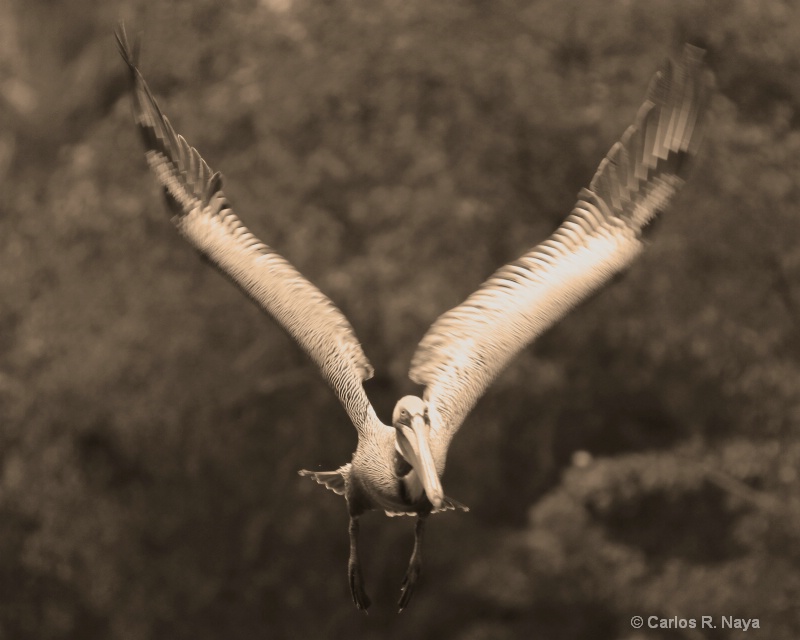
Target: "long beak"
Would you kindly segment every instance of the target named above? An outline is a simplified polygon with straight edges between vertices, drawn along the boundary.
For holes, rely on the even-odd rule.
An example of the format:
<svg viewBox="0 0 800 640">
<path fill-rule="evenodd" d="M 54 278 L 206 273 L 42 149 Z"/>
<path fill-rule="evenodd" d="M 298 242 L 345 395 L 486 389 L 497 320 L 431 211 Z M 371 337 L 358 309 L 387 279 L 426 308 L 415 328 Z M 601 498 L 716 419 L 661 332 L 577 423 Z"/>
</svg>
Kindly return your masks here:
<svg viewBox="0 0 800 640">
<path fill-rule="evenodd" d="M 419 475 L 427 497 L 435 508 L 440 508 L 444 497 L 443 490 L 430 449 L 428 439 L 429 429 L 422 416 L 413 416 L 410 427 L 402 426 L 402 433 L 408 446 L 402 446 L 403 454 Z"/>
</svg>

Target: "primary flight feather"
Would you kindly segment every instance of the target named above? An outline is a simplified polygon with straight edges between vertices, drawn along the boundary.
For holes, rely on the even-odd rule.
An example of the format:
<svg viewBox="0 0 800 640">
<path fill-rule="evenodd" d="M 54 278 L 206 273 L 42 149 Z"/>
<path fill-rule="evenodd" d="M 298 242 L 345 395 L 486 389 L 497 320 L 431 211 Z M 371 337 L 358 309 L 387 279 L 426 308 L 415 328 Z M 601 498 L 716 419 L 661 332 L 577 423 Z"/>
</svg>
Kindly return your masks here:
<svg viewBox="0 0 800 640">
<path fill-rule="evenodd" d="M 417 515 L 414 547 L 401 591 L 400 611 L 408 605 L 421 570 L 421 541 L 428 514 L 466 507 L 443 494 L 441 479 L 450 442 L 479 397 L 521 349 L 637 257 L 644 247 L 642 233 L 683 184 L 689 161 L 698 148 L 705 103 L 703 51 L 687 45 L 677 70 L 668 65 L 656 75 L 634 122 L 602 161 L 588 189 L 582 190 L 571 214 L 551 237 L 497 272 L 463 303 L 440 317 L 422 339 L 411 363 L 410 378 L 425 387 L 424 397 L 405 396 L 396 403 L 390 426 L 380 422 L 361 385 L 373 372 L 350 324 L 337 307 L 282 257 L 251 234 L 233 212 L 222 191 L 222 179 L 173 128 L 160 109 L 138 68 L 138 47 L 131 47 L 122 25 L 115 37 L 130 74 L 135 118 L 145 144 L 147 162 L 163 189 L 174 223 L 184 237 L 292 336 L 320 369 L 358 430 L 358 444 L 351 462 L 329 472 L 300 471 L 346 498 L 350 517 L 350 553 L 347 576 L 355 606 L 365 611 L 371 604 L 364 587 L 357 545 L 360 516 L 369 509 L 383 509 L 388 515 Z"/>
</svg>

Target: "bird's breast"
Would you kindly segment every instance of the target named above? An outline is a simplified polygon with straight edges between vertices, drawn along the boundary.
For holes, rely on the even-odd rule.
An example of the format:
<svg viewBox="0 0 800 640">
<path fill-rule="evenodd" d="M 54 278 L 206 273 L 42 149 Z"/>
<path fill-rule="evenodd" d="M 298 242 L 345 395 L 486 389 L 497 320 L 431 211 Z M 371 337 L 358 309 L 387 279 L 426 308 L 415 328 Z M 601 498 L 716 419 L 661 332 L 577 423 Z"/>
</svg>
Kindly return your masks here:
<svg viewBox="0 0 800 640">
<path fill-rule="evenodd" d="M 410 467 L 397 466 L 393 451 L 391 456 L 354 456 L 351 473 L 352 499 L 364 505 L 364 509 L 378 509 L 401 513 L 415 513 L 425 507 L 419 497 L 425 498 L 424 492 L 415 490 L 413 480 L 417 473 Z"/>
</svg>

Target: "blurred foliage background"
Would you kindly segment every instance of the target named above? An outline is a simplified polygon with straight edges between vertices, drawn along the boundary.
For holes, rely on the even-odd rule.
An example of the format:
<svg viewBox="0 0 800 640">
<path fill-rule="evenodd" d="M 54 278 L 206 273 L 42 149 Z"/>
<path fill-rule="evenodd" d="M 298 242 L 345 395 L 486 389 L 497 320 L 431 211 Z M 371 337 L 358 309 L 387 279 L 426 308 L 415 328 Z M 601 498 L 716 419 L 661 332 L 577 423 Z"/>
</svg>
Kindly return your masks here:
<svg viewBox="0 0 800 640">
<path fill-rule="evenodd" d="M 759 617 L 762 638 L 793 640 L 800 636 L 800 431 L 800 220 L 796 211 L 800 173 L 800 7 L 780 0 L 453 1 L 393 0 L 70 1 L 4 0 L 0 13 L 0 639 L 414 638 L 603 640 L 736 638 L 730 630 L 632 630 L 631 615 Z M 299 468 L 334 468 L 350 459 L 356 432 L 317 373 L 285 336 L 225 280 L 199 260 L 171 226 L 132 123 L 126 76 L 111 35 L 118 19 L 143 36 L 143 72 L 177 129 L 228 177 L 226 192 L 243 221 L 342 306 L 378 373 L 366 388 L 385 422 L 398 395 L 415 390 L 406 377 L 410 355 L 428 326 L 496 269 L 548 235 L 566 214 L 606 151 L 632 121 L 653 72 L 687 40 L 706 46 L 714 86 L 706 139 L 691 179 L 663 220 L 649 250 L 624 279 L 578 309 L 519 358 L 475 409 L 451 450 L 444 487 L 473 511 L 435 517 L 428 530 L 424 581 L 411 607 L 398 618 L 394 608 L 411 545 L 412 519 L 365 518 L 362 531 L 365 574 L 374 605 L 368 618 L 351 606 L 346 582 L 347 518 L 343 500 L 295 474 Z"/>
</svg>

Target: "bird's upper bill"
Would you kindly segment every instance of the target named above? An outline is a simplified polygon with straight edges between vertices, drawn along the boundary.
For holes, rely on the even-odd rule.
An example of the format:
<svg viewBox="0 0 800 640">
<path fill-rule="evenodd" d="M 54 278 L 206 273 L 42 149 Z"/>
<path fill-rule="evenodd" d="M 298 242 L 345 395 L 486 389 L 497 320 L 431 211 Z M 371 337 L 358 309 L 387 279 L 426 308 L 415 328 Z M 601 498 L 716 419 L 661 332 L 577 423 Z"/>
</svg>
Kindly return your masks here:
<svg viewBox="0 0 800 640">
<path fill-rule="evenodd" d="M 412 396 L 408 396 L 398 401 L 393 418 L 393 426 L 395 427 L 398 447 L 402 455 L 417 473 L 427 496 L 433 507 L 437 509 L 441 507 L 444 496 L 442 487 L 430 449 L 430 427 L 424 405 L 421 399 Z"/>
</svg>

